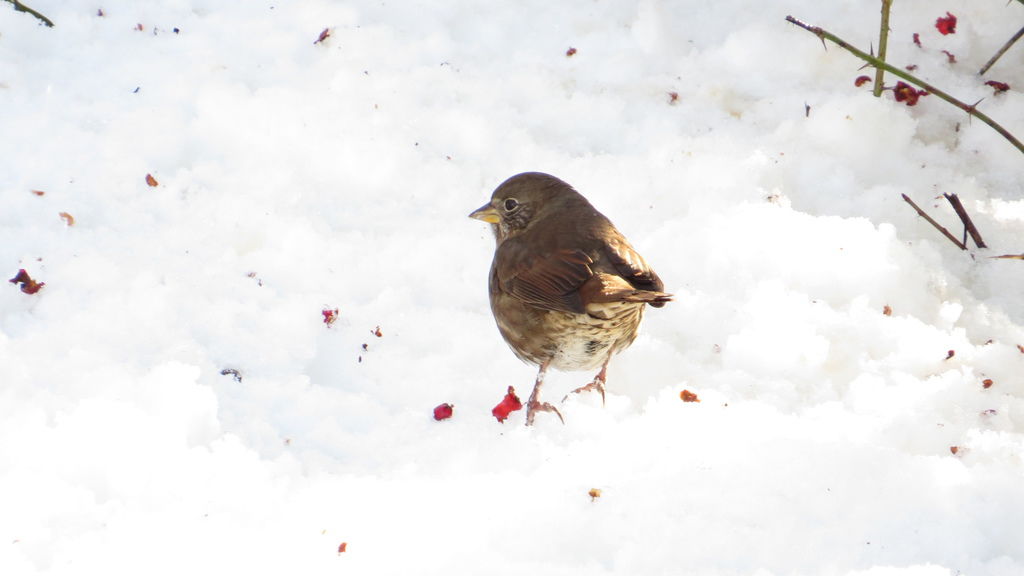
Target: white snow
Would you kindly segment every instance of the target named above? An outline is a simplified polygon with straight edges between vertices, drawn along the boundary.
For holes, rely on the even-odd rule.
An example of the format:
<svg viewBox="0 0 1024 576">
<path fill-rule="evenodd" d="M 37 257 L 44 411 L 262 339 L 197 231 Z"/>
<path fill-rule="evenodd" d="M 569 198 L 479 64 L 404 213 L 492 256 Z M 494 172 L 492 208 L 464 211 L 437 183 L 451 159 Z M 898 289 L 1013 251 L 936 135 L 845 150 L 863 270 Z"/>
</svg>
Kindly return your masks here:
<svg viewBox="0 0 1024 576">
<path fill-rule="evenodd" d="M 21 267 L 46 286 L 34 296 L 0 285 L 0 574 L 272 574 L 1016 576 L 1024 572 L 1024 299 L 1024 261 L 989 257 L 1024 252 L 1024 174 L 1020 153 L 988 127 L 930 95 L 911 108 L 853 85 L 862 63 L 783 20 L 789 14 L 824 27 L 864 50 L 877 43 L 878 2 L 777 1 L 387 1 L 33 0 L 27 3 L 56 22 L 52 29 L 0 2 L 0 273 L 13 277 Z M 489 414 L 510 385 L 527 395 L 536 369 L 519 362 L 500 339 L 487 305 L 486 279 L 494 242 L 487 227 L 466 217 L 509 175 L 528 170 L 549 171 L 574 185 L 619 226 L 676 295 L 676 302 L 647 312 L 641 337 L 610 364 L 607 405 L 591 393 L 563 401 L 564 426 L 548 413 L 527 429 L 520 410 L 501 425 Z M 1024 23 L 1024 4 L 994 0 L 899 0 L 893 8 L 890 58 L 984 111 L 1024 138 L 1024 47 L 1016 46 L 983 78 L 976 71 Z M 942 193 L 958 193 L 990 248 L 960 251 L 903 202 L 906 193 L 959 237 L 962 229 Z M 549 373 L 546 395 L 554 403 L 593 374 Z M 933 23 L 948 10 L 959 18 L 956 35 L 941 36 Z M 431 410 L 445 401 L 455 405 L 453 419 L 436 423 Z M 993 96 L 987 78 L 1010 83 L 1011 91 Z M 336 308 L 338 321 L 326 326 L 320 311 Z M 700 395 L 699 404 L 680 401 L 684 388 Z"/>
</svg>

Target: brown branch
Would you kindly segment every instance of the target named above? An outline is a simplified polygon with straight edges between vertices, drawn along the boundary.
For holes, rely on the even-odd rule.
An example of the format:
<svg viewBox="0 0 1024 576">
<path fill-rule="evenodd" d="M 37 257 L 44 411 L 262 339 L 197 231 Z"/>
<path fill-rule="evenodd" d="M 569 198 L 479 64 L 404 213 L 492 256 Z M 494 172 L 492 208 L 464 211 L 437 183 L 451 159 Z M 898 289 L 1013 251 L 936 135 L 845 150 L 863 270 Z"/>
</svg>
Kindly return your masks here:
<svg viewBox="0 0 1024 576">
<path fill-rule="evenodd" d="M 1024 144 L 999 124 L 977 109 L 977 103 L 970 105 L 963 102 L 901 69 L 890 65 L 850 45 L 845 41 L 817 26 L 813 26 L 803 22 L 791 16 L 786 16 L 787 21 L 812 33 L 819 37 L 823 43 L 826 39 L 832 42 L 873 66 L 877 68 L 882 68 L 886 71 L 915 85 L 957 107 L 991 127 L 1017 148 L 1020 152 L 1024 153 Z"/>
<path fill-rule="evenodd" d="M 52 21 L 40 13 L 16 0 L 5 0 L 13 5 L 15 10 L 16 11 L 25 12 L 35 17 L 48 27 L 53 27 L 54 25 Z"/>
<path fill-rule="evenodd" d="M 965 233 L 964 244 L 966 244 L 966 235 L 969 234 L 978 248 L 987 248 L 973 222 L 963 206 L 960 200 L 956 194 L 944 194 L 944 196 L 950 203 L 954 210 L 965 226 Z"/>
<path fill-rule="evenodd" d="M 939 224 L 925 212 L 905 194 L 902 194 L 902 198 L 915 209 L 916 212 L 962 250 L 967 250 L 966 245 L 962 242 L 954 237 L 948 230 Z"/>
<path fill-rule="evenodd" d="M 979 73 L 980 75 L 984 75 L 1007 50 L 1024 35 L 1024 28 L 1021 28 L 1011 39 L 1000 48 L 997 52 L 981 69 Z"/>
<path fill-rule="evenodd" d="M 878 59 L 884 62 L 886 58 L 890 11 L 893 0 L 881 0 L 881 20 L 879 36 L 879 40 Z M 882 95 L 884 76 L 884 68 L 876 67 L 876 71 L 873 88 L 873 95 L 878 98 Z"/>
</svg>

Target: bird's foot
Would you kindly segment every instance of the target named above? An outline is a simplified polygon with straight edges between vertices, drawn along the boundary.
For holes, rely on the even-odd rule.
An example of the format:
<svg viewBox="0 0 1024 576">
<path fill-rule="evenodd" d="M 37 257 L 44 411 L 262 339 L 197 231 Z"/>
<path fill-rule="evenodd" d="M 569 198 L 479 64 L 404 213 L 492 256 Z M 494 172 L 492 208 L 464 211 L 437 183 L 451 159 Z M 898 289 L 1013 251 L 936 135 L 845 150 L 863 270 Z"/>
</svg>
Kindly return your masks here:
<svg viewBox="0 0 1024 576">
<path fill-rule="evenodd" d="M 565 421 L 560 412 L 556 407 L 549 403 L 536 401 L 535 399 L 531 399 L 527 404 L 526 425 L 531 427 L 533 424 L 535 415 L 537 411 L 546 412 L 552 412 L 558 416 L 564 426 Z"/>
<path fill-rule="evenodd" d="M 572 394 L 576 394 L 591 391 L 597 391 L 600 393 L 603 407 L 605 404 L 605 389 L 604 380 L 600 378 L 596 378 L 588 384 L 571 391 Z"/>
</svg>

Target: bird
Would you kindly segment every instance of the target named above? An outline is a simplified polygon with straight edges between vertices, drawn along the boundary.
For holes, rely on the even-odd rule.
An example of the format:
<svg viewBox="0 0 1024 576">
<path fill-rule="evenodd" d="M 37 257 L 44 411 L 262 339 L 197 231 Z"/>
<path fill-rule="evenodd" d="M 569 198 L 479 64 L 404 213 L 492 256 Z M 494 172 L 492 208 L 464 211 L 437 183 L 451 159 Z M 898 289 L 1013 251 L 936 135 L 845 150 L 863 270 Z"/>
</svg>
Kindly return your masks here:
<svg viewBox="0 0 1024 576">
<path fill-rule="evenodd" d="M 552 175 L 539 172 L 526 172 L 509 177 L 494 190 L 489 201 L 468 216 L 490 224 L 496 240 L 488 281 L 490 306 L 500 334 L 518 358 L 539 368 L 527 405 L 526 426 L 532 426 L 537 412 L 552 412 L 565 422 L 557 408 L 539 398 L 548 368 L 568 371 L 601 369 L 591 382 L 572 392 L 599 391 L 604 402 L 607 367 L 612 356 L 628 347 L 635 339 L 646 306 L 661 308 L 674 297 L 665 291 L 661 279 L 614 225 L 571 185 Z"/>
</svg>

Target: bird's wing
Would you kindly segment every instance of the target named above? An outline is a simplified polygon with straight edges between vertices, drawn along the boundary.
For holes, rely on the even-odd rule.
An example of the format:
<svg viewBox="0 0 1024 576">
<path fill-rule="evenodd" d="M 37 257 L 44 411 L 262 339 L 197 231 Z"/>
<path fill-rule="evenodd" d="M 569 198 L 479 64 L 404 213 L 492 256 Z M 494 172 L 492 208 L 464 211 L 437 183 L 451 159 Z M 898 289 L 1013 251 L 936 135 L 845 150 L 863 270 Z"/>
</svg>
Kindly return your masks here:
<svg viewBox="0 0 1024 576">
<path fill-rule="evenodd" d="M 643 293 L 641 297 L 649 304 L 655 307 L 663 307 L 667 301 L 672 300 L 672 294 L 665 294 L 665 283 L 658 277 L 639 253 L 621 236 L 608 241 L 605 245 L 604 252 L 615 273 L 637 290 Z"/>
<path fill-rule="evenodd" d="M 548 254 L 526 258 L 516 262 L 509 262 L 505 267 L 499 266 L 498 277 L 502 290 L 520 300 L 544 309 L 578 313 L 585 313 L 585 306 L 577 289 L 594 274 L 590 267 L 594 260 L 580 250 L 559 250 Z"/>
<path fill-rule="evenodd" d="M 640 255 L 623 239 L 615 239 L 607 242 L 605 252 L 615 272 L 636 289 L 659 292 L 664 290 L 663 283 L 656 273 L 651 269 Z"/>
</svg>

